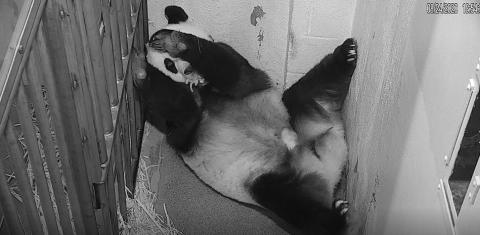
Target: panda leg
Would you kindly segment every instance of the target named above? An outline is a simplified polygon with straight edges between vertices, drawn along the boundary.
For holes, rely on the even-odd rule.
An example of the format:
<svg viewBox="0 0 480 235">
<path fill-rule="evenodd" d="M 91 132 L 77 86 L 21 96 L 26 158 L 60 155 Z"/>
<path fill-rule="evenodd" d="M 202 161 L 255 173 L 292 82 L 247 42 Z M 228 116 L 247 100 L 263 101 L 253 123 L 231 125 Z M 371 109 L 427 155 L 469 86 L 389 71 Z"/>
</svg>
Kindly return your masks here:
<svg viewBox="0 0 480 235">
<path fill-rule="evenodd" d="M 192 113 L 191 117 L 186 118 L 180 123 L 177 121 L 167 121 L 167 128 L 166 139 L 168 144 L 178 151 L 184 153 L 190 150 L 194 143 L 195 135 L 198 125 L 200 121 L 201 117 L 198 113 Z"/>
<path fill-rule="evenodd" d="M 356 66 L 357 56 L 357 46 L 356 42 L 353 38 L 349 38 L 336 48 L 334 52 L 326 56 L 303 77 L 284 92 L 282 99 L 290 115 L 292 123 L 300 116 L 308 115 L 312 115 L 312 113 L 321 114 L 331 110 L 324 110 L 318 106 L 317 101 L 328 102 L 333 111 L 339 111 L 342 107 L 345 98 L 348 92 L 350 81 Z"/>
<path fill-rule="evenodd" d="M 195 101 L 194 97 L 185 84 L 175 82 L 151 65 L 147 63 L 145 71 L 148 76 L 144 79 L 140 85 L 136 87 L 141 96 L 143 109 L 146 119 L 155 127 L 166 135 L 167 142 L 176 150 L 184 152 L 189 150 L 192 144 L 193 136 L 201 118 L 201 110 L 199 106 Z"/>
<path fill-rule="evenodd" d="M 292 168 L 287 168 L 264 174 L 257 178 L 253 183 L 250 190 L 254 199 L 264 207 L 270 210 L 298 229 L 304 234 L 339 234 L 344 230 L 346 223 L 345 211 L 336 206 L 336 203 L 331 204 L 332 199 L 330 194 L 326 188 L 328 188 L 328 182 L 321 176 L 315 173 L 305 174 L 301 174 Z"/>
</svg>

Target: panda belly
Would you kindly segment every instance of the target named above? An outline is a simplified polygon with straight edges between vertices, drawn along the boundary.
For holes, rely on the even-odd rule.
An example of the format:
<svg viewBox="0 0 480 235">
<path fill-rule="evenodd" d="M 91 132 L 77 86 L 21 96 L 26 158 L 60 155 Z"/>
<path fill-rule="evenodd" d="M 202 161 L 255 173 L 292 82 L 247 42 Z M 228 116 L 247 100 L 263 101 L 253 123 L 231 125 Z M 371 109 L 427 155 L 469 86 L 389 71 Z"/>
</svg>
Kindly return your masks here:
<svg viewBox="0 0 480 235">
<path fill-rule="evenodd" d="M 221 113 L 207 114 L 200 124 L 197 136 L 197 143 L 191 152 L 182 155 L 184 161 L 202 181 L 223 195 L 242 202 L 261 206 L 252 199 L 247 185 L 260 175 L 273 170 L 284 160 L 284 156 L 287 151 L 287 147 L 281 138 L 281 130 L 289 128 L 288 116 L 277 91 L 267 90 L 249 96 L 241 100 L 227 103 Z"/>
<path fill-rule="evenodd" d="M 243 137 L 237 138 L 231 138 L 234 134 L 238 137 L 242 135 L 235 130 L 229 129 L 225 129 L 215 138 L 223 136 L 221 143 L 210 143 L 199 148 L 192 154 L 182 156 L 184 161 L 202 181 L 223 195 L 242 202 L 252 204 L 258 205 L 251 197 L 246 185 L 258 175 L 268 171 L 274 169 L 276 164 L 275 159 L 271 160 L 265 158 L 261 156 L 261 152 L 252 140 Z M 228 135 L 222 135 L 228 133 Z"/>
<path fill-rule="evenodd" d="M 287 113 L 277 92 L 268 90 L 238 101 L 227 103 L 221 113 L 207 113 L 199 126 L 196 145 L 190 153 L 182 155 L 184 161 L 202 181 L 223 195 L 241 202 L 261 206 L 252 198 L 250 189 L 251 183 L 260 176 L 276 171 L 283 164 L 291 165 L 299 175 L 316 174 L 325 181 L 325 205 L 331 205 L 334 189 L 341 176 L 341 172 L 347 159 L 347 147 L 344 135 L 344 127 L 339 113 L 330 109 L 322 102 L 318 103 L 328 115 L 317 115 L 307 116 L 298 120 L 295 127 L 300 142 L 293 149 L 289 147 L 282 136 L 285 129 L 291 130 Z M 286 157 L 288 152 L 291 157 Z"/>
</svg>

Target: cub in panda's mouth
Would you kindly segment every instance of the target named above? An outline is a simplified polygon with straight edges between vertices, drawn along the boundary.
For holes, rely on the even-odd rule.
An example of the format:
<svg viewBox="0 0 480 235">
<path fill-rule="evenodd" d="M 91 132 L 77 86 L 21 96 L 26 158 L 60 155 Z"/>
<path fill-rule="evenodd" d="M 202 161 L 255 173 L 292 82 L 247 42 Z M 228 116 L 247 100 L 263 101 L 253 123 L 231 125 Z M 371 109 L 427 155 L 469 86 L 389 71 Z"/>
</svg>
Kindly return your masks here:
<svg viewBox="0 0 480 235">
<path fill-rule="evenodd" d="M 147 73 L 149 82 L 140 89 L 146 104 L 147 120 L 166 134 L 167 141 L 180 155 L 185 163 L 201 180 L 221 194 L 235 200 L 264 208 L 271 211 L 303 233 L 308 234 L 338 234 L 346 227 L 347 201 L 334 199 L 334 193 L 347 157 L 347 147 L 344 135 L 344 126 L 341 116 L 341 111 L 356 64 L 357 56 L 357 46 L 354 39 L 347 39 L 330 54 L 326 56 L 303 77 L 283 93 L 275 88 L 267 74 L 251 66 L 247 60 L 226 43 L 213 42 L 210 36 L 199 29 L 185 23 L 188 17 L 181 7 L 171 6 L 165 10 L 169 25 L 153 34 L 147 46 Z M 190 91 L 194 85 L 198 88 L 195 93 Z"/>
<path fill-rule="evenodd" d="M 150 43 L 146 45 L 147 53 L 147 60 L 150 65 L 152 65 L 173 80 L 177 82 L 182 82 L 189 85 L 191 91 L 193 91 L 193 86 L 200 86 L 205 84 L 205 80 L 197 73 L 193 69 L 188 62 L 173 57 L 164 49 L 159 45 L 154 44 L 156 43 Z"/>
</svg>

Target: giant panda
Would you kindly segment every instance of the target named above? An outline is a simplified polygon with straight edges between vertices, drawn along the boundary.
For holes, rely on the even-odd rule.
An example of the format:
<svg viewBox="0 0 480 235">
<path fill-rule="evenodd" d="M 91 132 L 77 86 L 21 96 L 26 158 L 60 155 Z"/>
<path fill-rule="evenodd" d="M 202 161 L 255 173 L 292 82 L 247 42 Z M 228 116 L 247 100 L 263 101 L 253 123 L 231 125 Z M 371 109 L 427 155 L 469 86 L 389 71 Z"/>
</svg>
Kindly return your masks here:
<svg viewBox="0 0 480 235">
<path fill-rule="evenodd" d="M 347 147 L 341 111 L 356 64 L 357 56 L 357 46 L 354 39 L 348 38 L 331 53 L 327 55 L 303 77 L 283 93 L 273 85 L 271 80 L 265 72 L 250 65 L 248 61 L 230 46 L 224 43 L 214 41 L 209 35 L 187 23 L 188 16 L 181 7 L 169 6 L 164 11 L 170 24 L 153 34 L 147 45 L 147 70 L 148 82 L 139 89 L 146 104 L 147 120 L 166 134 L 167 141 L 179 154 L 187 166 L 206 184 L 221 194 L 234 200 L 269 210 L 304 234 L 340 234 L 345 227 L 348 202 L 334 199 L 334 192 L 347 158 Z"/>
</svg>

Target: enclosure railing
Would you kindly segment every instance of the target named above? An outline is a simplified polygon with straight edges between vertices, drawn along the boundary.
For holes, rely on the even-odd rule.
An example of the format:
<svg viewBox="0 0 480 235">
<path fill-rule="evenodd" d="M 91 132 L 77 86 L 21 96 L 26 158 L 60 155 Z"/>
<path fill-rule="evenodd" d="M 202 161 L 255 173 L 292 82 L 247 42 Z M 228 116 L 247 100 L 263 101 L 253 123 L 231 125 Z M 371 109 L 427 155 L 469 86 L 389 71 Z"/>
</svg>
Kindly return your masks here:
<svg viewBox="0 0 480 235">
<path fill-rule="evenodd" d="M 134 64 L 132 58 L 142 52 L 144 43 L 148 36 L 146 0 L 24 0 L 4 58 L 0 74 L 0 234 L 115 234 L 119 233 L 118 218 L 126 219 L 126 191 L 132 196 L 143 128 L 143 120 L 138 96 L 133 88 Z M 8 3 L 2 3 L 1 7 L 8 7 Z"/>
</svg>

